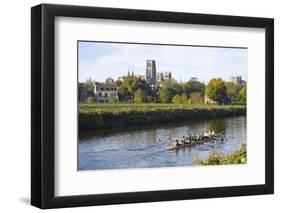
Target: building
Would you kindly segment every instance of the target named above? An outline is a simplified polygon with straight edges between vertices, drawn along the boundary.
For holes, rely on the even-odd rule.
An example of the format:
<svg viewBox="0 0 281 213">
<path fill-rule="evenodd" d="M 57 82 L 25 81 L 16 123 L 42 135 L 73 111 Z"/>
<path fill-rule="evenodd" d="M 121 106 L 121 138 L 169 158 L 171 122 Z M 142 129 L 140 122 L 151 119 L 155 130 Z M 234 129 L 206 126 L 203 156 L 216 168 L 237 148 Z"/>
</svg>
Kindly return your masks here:
<svg viewBox="0 0 281 213">
<path fill-rule="evenodd" d="M 211 99 L 206 95 L 204 97 L 204 103 L 207 104 L 216 104 L 219 103 Z"/>
<path fill-rule="evenodd" d="M 117 88 L 115 84 L 113 79 L 112 78 L 108 78 L 104 83 L 96 82 L 94 84 L 94 96 L 96 101 L 99 102 L 107 102 L 111 100 L 118 100 L 118 93 Z"/>
<path fill-rule="evenodd" d="M 114 80 L 110 77 L 106 79 L 105 83 L 108 84 L 114 84 Z"/>
<path fill-rule="evenodd" d="M 219 102 L 217 101 L 215 101 L 211 99 L 206 95 L 204 97 L 204 103 L 207 104 L 219 104 Z M 226 97 L 223 98 L 220 103 L 221 104 L 226 105 L 224 104 L 229 104 L 231 103 L 231 99 L 230 98 L 226 96 Z"/>
<path fill-rule="evenodd" d="M 146 73 L 146 79 L 147 83 L 154 83 L 156 80 L 156 65 L 155 60 L 147 60 Z"/>
<path fill-rule="evenodd" d="M 172 76 L 171 72 L 167 72 L 169 71 L 165 72 L 164 73 L 164 80 L 172 80 Z"/>
<path fill-rule="evenodd" d="M 191 77 L 189 81 L 194 82 L 198 82 L 198 78 L 196 77 Z"/>
<path fill-rule="evenodd" d="M 162 82 L 160 81 L 171 80 L 172 79 L 172 75 L 171 72 L 165 71 L 167 72 L 157 72 L 156 79 L 157 81 Z"/>
<path fill-rule="evenodd" d="M 163 72 L 157 72 L 156 79 L 158 82 L 163 81 L 164 81 L 164 76 Z"/>
<path fill-rule="evenodd" d="M 231 77 L 230 78 L 230 82 L 235 83 L 233 84 L 238 84 L 245 85 L 248 83 L 244 80 L 243 80 L 241 76 L 233 76 Z"/>
<path fill-rule="evenodd" d="M 234 83 L 235 84 L 242 84 L 243 80 L 242 82 L 242 77 L 240 76 L 234 76 L 230 77 L 230 82 Z"/>
</svg>

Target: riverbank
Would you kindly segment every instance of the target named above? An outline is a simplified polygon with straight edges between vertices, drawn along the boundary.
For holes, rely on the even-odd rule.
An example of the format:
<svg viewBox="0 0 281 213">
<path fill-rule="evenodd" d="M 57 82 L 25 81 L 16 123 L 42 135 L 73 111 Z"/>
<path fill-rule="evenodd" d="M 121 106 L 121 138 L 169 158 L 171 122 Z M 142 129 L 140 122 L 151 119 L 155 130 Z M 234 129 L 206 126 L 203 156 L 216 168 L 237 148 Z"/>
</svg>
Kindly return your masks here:
<svg viewBox="0 0 281 213">
<path fill-rule="evenodd" d="M 81 104 L 79 107 L 79 130 L 82 131 L 100 129 L 127 127 L 138 126 L 143 125 L 163 123 L 180 122 L 211 118 L 228 117 L 246 115 L 246 106 L 214 105 L 187 105 L 165 104 Z"/>
<path fill-rule="evenodd" d="M 247 160 L 246 159 L 247 155 L 246 144 L 242 144 L 240 149 L 230 154 L 226 155 L 220 155 L 215 151 L 206 158 L 207 159 L 201 160 L 201 159 L 197 157 L 195 160 L 195 165 L 217 165 L 236 164 L 245 164 Z"/>
</svg>

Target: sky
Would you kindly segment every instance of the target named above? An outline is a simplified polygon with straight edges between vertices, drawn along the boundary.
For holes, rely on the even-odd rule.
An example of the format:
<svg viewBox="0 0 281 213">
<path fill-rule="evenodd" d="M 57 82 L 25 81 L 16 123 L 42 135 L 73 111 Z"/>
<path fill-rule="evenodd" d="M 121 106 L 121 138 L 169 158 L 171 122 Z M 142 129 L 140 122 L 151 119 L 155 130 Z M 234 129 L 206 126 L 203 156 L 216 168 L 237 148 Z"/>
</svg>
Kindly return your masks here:
<svg viewBox="0 0 281 213">
<path fill-rule="evenodd" d="M 88 78 L 100 82 L 104 82 L 106 78 L 111 77 L 115 80 L 121 76 L 127 75 L 128 71 L 132 72 L 136 75 L 145 75 L 146 61 L 151 59 L 156 61 L 156 68 L 157 72 L 164 71 L 170 71 L 173 78 L 179 82 L 186 82 L 192 77 L 197 77 L 199 81 L 207 83 L 211 78 L 218 77 L 228 81 L 231 76 L 242 76 L 242 79 L 247 80 L 247 49 L 243 48 L 229 48 L 207 47 L 154 45 L 140 44 L 116 43 L 90 42 L 78 41 L 78 60 L 79 82 L 83 82 Z"/>
</svg>

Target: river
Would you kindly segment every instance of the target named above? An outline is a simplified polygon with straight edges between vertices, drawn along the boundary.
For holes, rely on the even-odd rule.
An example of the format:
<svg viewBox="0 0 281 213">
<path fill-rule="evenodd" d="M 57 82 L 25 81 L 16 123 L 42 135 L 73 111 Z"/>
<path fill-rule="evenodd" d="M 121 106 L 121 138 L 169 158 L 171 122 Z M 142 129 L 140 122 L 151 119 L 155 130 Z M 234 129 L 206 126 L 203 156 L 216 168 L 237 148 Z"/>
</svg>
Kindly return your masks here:
<svg viewBox="0 0 281 213">
<path fill-rule="evenodd" d="M 116 169 L 139 168 L 164 167 L 185 166 L 193 166 L 195 157 L 203 159 L 215 150 L 221 154 L 226 154 L 231 153 L 240 148 L 242 143 L 246 143 L 246 116 L 240 117 L 235 117 L 221 118 L 173 124 L 166 124 L 134 128 L 92 131 L 88 132 L 83 132 L 79 134 L 78 152 L 78 170 L 93 170 Z M 226 142 L 207 143 L 189 148 L 185 148 L 177 150 L 170 150 L 169 138 L 180 138 L 188 132 L 193 133 L 198 132 L 202 132 L 209 129 L 214 130 L 216 133 L 225 135 Z"/>
</svg>

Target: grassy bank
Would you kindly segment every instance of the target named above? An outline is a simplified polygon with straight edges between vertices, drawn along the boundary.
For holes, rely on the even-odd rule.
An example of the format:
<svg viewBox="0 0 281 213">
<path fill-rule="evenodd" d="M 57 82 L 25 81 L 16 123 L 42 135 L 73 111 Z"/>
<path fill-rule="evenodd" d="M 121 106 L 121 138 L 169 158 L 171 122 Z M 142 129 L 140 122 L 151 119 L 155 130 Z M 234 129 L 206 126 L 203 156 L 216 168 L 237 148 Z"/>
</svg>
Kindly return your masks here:
<svg viewBox="0 0 281 213">
<path fill-rule="evenodd" d="M 245 164 L 246 162 L 246 153 L 247 155 L 246 148 L 246 144 L 242 144 L 241 148 L 231 154 L 225 155 L 220 155 L 215 151 L 211 154 L 204 160 L 202 160 L 198 158 L 195 159 L 195 165 L 216 165 L 235 164 Z"/>
<path fill-rule="evenodd" d="M 123 127 L 127 127 L 161 123 L 176 122 L 189 121 L 201 119 L 221 117 L 244 115 L 246 114 L 246 106 L 234 106 L 212 105 L 187 105 L 165 104 L 81 104 L 79 107 L 79 130 L 86 130 L 110 128 Z"/>
</svg>

